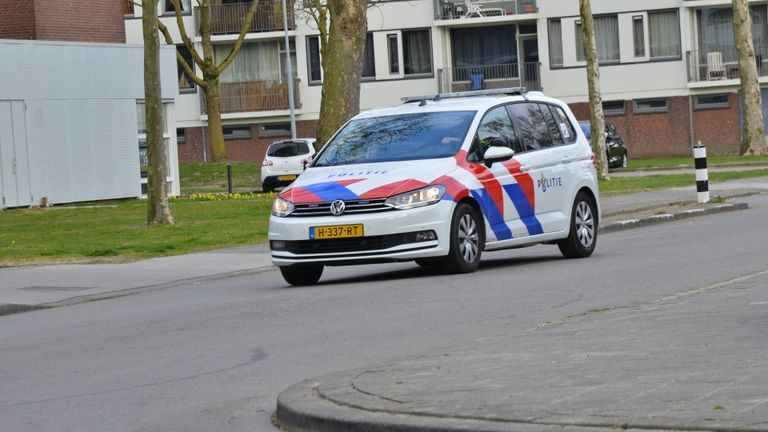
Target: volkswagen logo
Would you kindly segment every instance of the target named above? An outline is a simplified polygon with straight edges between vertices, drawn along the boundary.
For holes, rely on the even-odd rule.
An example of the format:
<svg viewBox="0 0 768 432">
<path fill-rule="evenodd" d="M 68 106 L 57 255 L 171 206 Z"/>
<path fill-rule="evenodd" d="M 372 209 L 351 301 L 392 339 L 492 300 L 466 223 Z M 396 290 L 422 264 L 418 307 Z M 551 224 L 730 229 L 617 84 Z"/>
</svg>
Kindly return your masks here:
<svg viewBox="0 0 768 432">
<path fill-rule="evenodd" d="M 331 213 L 335 216 L 339 216 L 343 214 L 345 210 L 345 202 L 341 200 L 336 200 L 331 204 L 330 209 Z"/>
</svg>

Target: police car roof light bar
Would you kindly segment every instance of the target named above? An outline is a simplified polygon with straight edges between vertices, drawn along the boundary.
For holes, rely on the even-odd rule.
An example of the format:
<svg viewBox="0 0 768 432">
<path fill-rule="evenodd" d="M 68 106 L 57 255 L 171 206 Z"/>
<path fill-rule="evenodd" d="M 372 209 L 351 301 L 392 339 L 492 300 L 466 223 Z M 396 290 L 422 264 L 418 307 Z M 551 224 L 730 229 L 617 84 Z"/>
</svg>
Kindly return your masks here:
<svg viewBox="0 0 768 432">
<path fill-rule="evenodd" d="M 510 96 L 517 95 L 524 95 L 527 91 L 525 87 L 511 87 L 509 88 L 504 88 L 457 92 L 439 93 L 435 95 L 410 96 L 400 98 L 405 103 L 420 102 L 420 106 L 425 105 L 428 100 L 436 102 L 444 99 L 483 96 L 489 96 L 506 95 Z"/>
</svg>

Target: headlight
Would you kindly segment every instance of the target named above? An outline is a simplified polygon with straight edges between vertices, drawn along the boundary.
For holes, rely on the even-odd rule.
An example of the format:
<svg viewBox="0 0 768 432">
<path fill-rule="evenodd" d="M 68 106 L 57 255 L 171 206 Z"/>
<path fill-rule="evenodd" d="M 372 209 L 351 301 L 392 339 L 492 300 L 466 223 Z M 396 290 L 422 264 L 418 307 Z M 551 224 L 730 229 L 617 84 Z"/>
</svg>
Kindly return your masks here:
<svg viewBox="0 0 768 432">
<path fill-rule="evenodd" d="M 434 185 L 413 191 L 393 196 L 389 198 L 385 201 L 385 205 L 398 209 L 408 209 L 435 204 L 441 200 L 445 192 L 445 187 L 442 185 Z"/>
<path fill-rule="evenodd" d="M 277 198 L 274 202 L 272 208 L 272 215 L 279 217 L 285 217 L 289 215 L 293 212 L 295 208 L 294 204 L 281 198 Z"/>
</svg>

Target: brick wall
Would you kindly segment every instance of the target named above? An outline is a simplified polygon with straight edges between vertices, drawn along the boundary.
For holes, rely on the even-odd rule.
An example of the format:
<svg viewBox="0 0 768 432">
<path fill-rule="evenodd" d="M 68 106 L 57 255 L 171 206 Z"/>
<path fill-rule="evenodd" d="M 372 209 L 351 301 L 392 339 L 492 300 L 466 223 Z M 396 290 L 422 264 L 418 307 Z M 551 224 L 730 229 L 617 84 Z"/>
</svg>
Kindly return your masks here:
<svg viewBox="0 0 768 432">
<path fill-rule="evenodd" d="M 34 5 L 33 1 L 5 0 L 0 0 L 0 38 L 5 39 L 35 39 L 35 24 Z"/>
<path fill-rule="evenodd" d="M 246 161 L 260 164 L 263 160 L 268 146 L 271 142 L 291 138 L 287 136 L 283 137 L 278 136 L 259 138 L 259 124 L 251 124 L 251 139 L 243 140 L 227 140 L 226 143 L 229 160 L 234 161 Z M 202 134 L 208 132 L 203 128 L 186 128 L 185 142 L 178 144 L 179 162 L 203 162 L 203 141 L 207 142 L 205 152 L 209 160 L 211 155 L 210 146 L 207 140 L 207 134 L 204 141 Z M 301 138 L 310 138 L 316 136 L 317 124 L 316 120 L 298 121 L 296 125 L 297 129 L 297 136 Z"/>
<path fill-rule="evenodd" d="M 668 97 L 669 112 L 648 114 L 635 112 L 632 100 L 625 101 L 625 113 L 621 115 L 606 115 L 605 119 L 616 126 L 628 147 L 630 157 L 681 156 L 691 155 L 691 149 L 689 97 Z M 722 154 L 738 153 L 740 136 L 739 112 L 737 98 L 732 94 L 730 108 L 694 110 L 694 118 L 693 137 L 707 145 L 709 154 L 717 155 Z M 588 103 L 571 104 L 572 109 L 578 120 L 589 120 Z"/>
<path fill-rule="evenodd" d="M 125 43 L 124 17 L 123 12 L 124 0 L 101 0 L 97 1 L 89 0 L 34 0 L 37 39 L 42 40 Z"/>
</svg>

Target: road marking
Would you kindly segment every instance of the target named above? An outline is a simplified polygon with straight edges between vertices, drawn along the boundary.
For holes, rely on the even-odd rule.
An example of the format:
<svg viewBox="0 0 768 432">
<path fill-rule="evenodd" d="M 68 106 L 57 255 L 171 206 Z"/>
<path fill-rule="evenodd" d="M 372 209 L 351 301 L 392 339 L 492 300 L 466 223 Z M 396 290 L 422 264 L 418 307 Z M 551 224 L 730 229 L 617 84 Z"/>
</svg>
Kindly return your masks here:
<svg viewBox="0 0 768 432">
<path fill-rule="evenodd" d="M 768 403 L 768 399 L 763 399 L 757 403 L 740 411 L 739 412 L 739 413 L 743 413 L 753 409 L 757 407 L 766 403 Z"/>
<path fill-rule="evenodd" d="M 744 281 L 768 274 L 768 270 L 762 271 L 738 277 L 701 288 L 681 293 L 676 294 L 661 298 L 660 301 L 665 301 L 677 299 L 717 289 L 736 283 Z"/>
<path fill-rule="evenodd" d="M 699 401 L 726 389 L 736 384 L 736 382 L 731 382 L 731 383 L 716 389 L 697 398 L 692 401 L 696 402 Z"/>
</svg>

